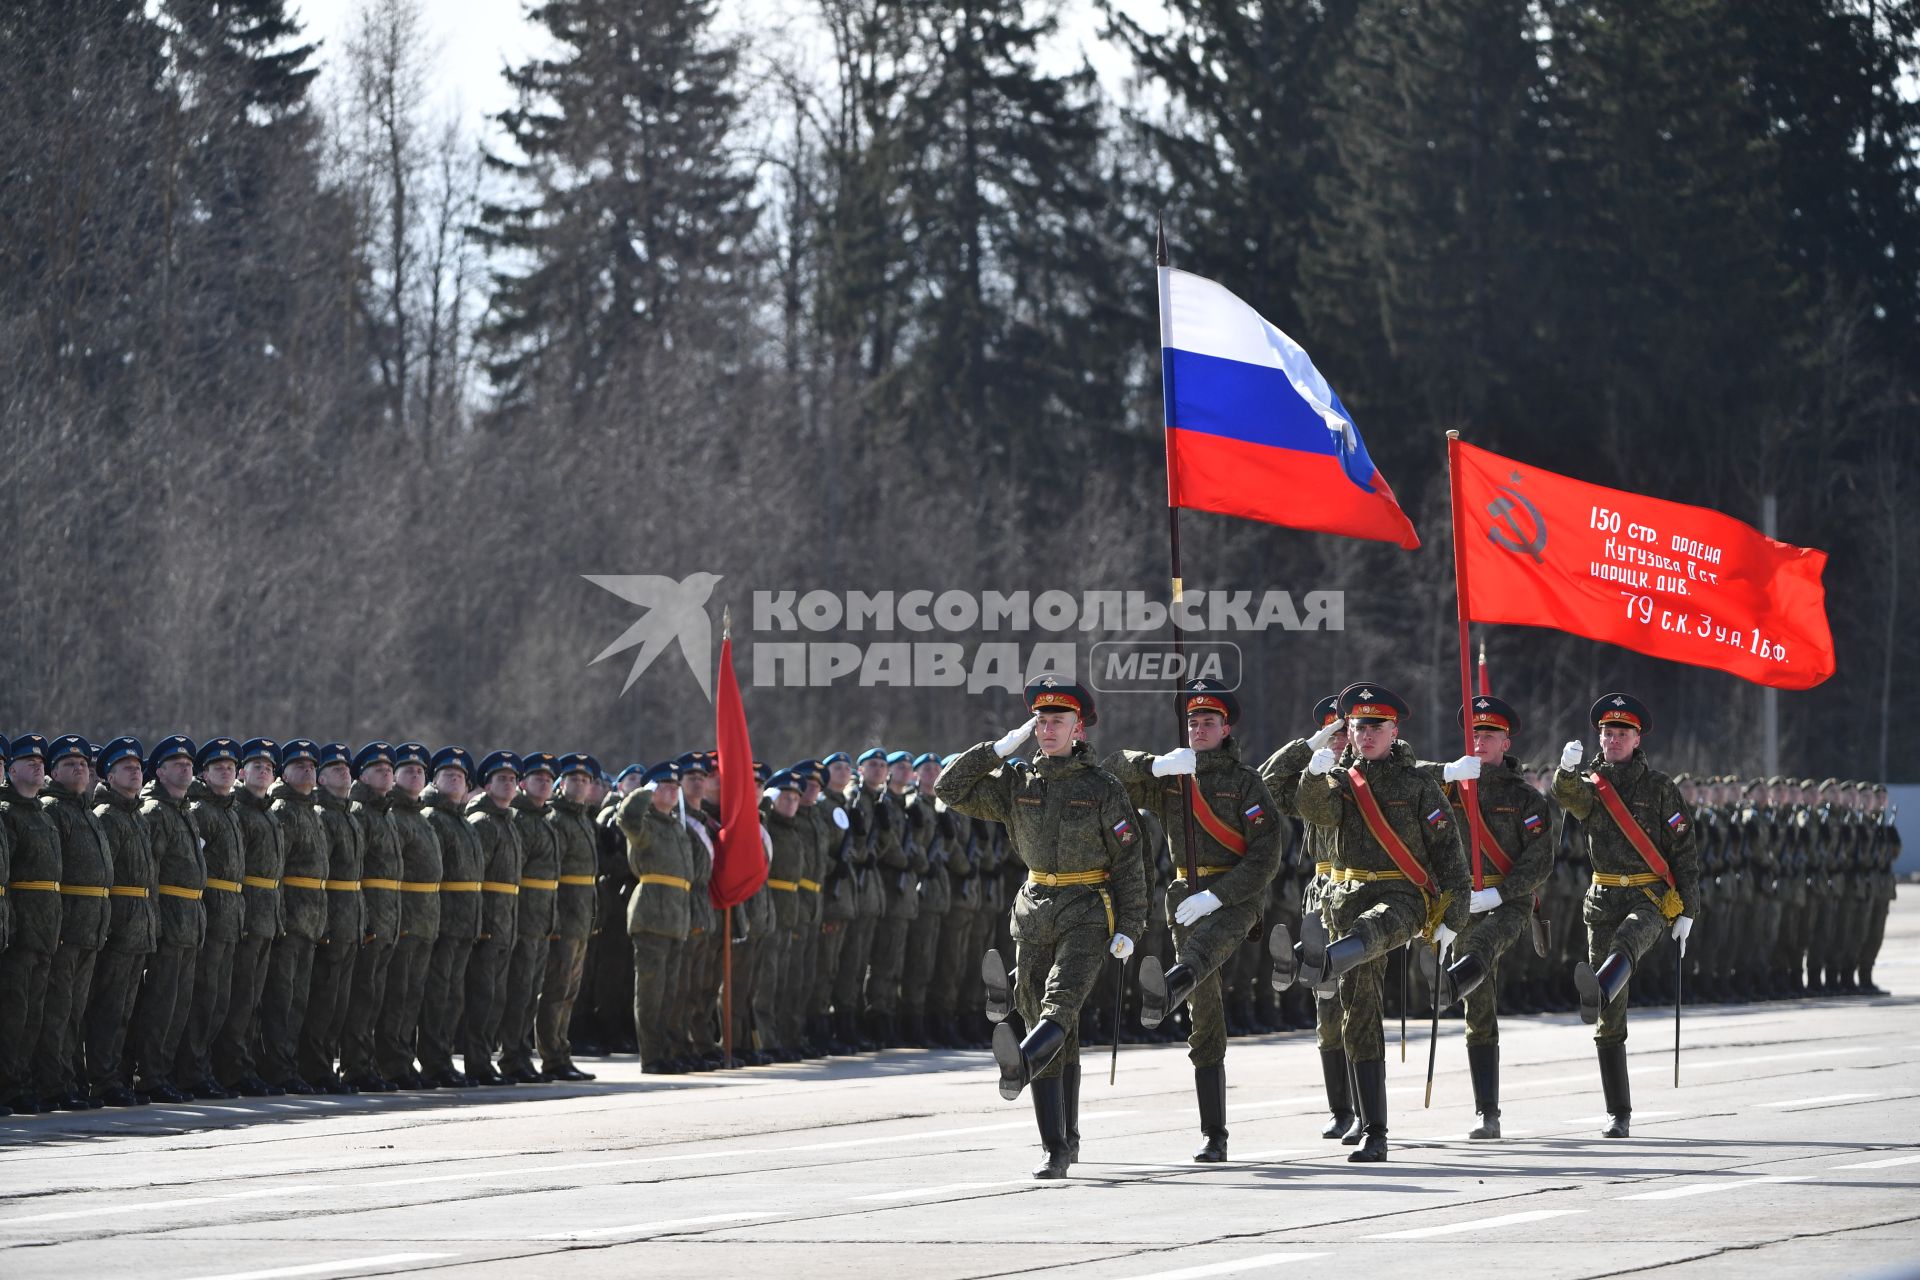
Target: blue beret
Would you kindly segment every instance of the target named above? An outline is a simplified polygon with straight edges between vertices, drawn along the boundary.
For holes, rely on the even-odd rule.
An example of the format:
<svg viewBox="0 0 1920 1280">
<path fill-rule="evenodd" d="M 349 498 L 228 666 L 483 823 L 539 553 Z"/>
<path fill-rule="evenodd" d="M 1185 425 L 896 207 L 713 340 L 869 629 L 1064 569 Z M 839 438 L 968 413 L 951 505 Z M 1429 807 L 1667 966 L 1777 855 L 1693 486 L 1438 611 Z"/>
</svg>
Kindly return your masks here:
<svg viewBox="0 0 1920 1280">
<path fill-rule="evenodd" d="M 664 782 L 679 782 L 683 772 L 682 766 L 678 760 L 669 760 L 656 764 L 646 770 L 643 777 L 643 782 L 648 785 Z"/>
<path fill-rule="evenodd" d="M 276 763 L 278 745 L 274 740 L 262 737 L 258 737 L 247 740 L 242 746 L 240 754 L 242 763 L 248 763 L 257 758 L 264 758 L 271 764 Z"/>
<path fill-rule="evenodd" d="M 449 745 L 437 750 L 431 758 L 431 771 L 435 774 L 446 768 L 459 768 L 464 772 L 471 783 L 475 775 L 475 766 L 472 756 L 462 747 Z"/>
<path fill-rule="evenodd" d="M 196 768 L 203 771 L 216 761 L 230 760 L 238 764 L 240 760 L 240 744 L 232 738 L 222 736 L 210 739 L 203 743 L 195 757 Z"/>
<path fill-rule="evenodd" d="M 648 767 L 643 763 L 635 762 L 626 766 L 616 775 L 614 782 L 616 786 L 626 780 L 629 776 L 640 775 L 644 779 Z"/>
<path fill-rule="evenodd" d="M 382 740 L 377 740 L 366 744 L 353 756 L 351 763 L 353 773 L 357 777 L 363 769 L 373 764 L 384 763 L 391 765 L 395 762 L 392 745 Z"/>
<path fill-rule="evenodd" d="M 431 759 L 430 754 L 424 744 L 414 741 L 408 741 L 393 747 L 393 762 L 396 766 L 412 764 L 428 767 Z"/>
<path fill-rule="evenodd" d="M 148 772 L 156 770 L 162 764 L 171 759 L 183 756 L 192 759 L 197 755 L 197 747 L 191 739 L 183 735 L 172 735 L 161 740 L 150 752 L 147 761 Z"/>
<path fill-rule="evenodd" d="M 503 770 L 509 771 L 518 776 L 521 772 L 521 760 L 514 752 L 503 750 L 496 750 L 485 757 L 481 762 L 477 777 L 483 781 L 488 780 L 496 773 Z"/>
<path fill-rule="evenodd" d="M 121 760 L 129 758 L 144 762 L 145 750 L 138 738 L 127 736 L 120 736 L 99 747 L 95 757 L 95 769 L 103 775 Z"/>
<path fill-rule="evenodd" d="M 821 762 L 823 766 L 830 766 L 835 763 L 853 763 L 851 755 L 844 751 L 835 751 L 829 755 Z"/>
<path fill-rule="evenodd" d="M 77 755 L 91 762 L 94 755 L 94 747 L 81 735 L 67 734 L 54 739 L 47 751 L 46 762 L 50 766 L 67 757 Z"/>
<path fill-rule="evenodd" d="M 317 759 L 318 767 L 323 769 L 334 764 L 345 764 L 352 770 L 353 754 L 348 744 L 336 741 L 327 743 L 320 747 Z"/>
<path fill-rule="evenodd" d="M 8 755 L 9 763 L 27 759 L 38 759 L 44 763 L 47 758 L 48 744 L 45 737 L 36 733 L 28 733 L 14 738 L 9 746 Z"/>
<path fill-rule="evenodd" d="M 897 750 L 887 754 L 885 758 L 889 765 L 910 762 L 912 758 L 911 753 L 904 750 Z"/>
<path fill-rule="evenodd" d="M 319 756 L 319 748 L 311 739 L 297 738 L 282 743 L 278 750 L 278 764 L 282 771 L 291 763 L 301 760 L 317 763 Z"/>
<path fill-rule="evenodd" d="M 521 757 L 521 766 L 520 771 L 523 776 L 537 772 L 545 772 L 552 776 L 558 775 L 557 758 L 550 752 L 530 752 Z"/>
<path fill-rule="evenodd" d="M 912 760 L 912 767 L 917 769 L 928 763 L 940 763 L 939 757 L 929 752 L 923 752 Z"/>
<path fill-rule="evenodd" d="M 885 749 L 880 747 L 874 747 L 864 751 L 857 757 L 857 763 L 863 765 L 870 760 L 878 759 L 884 761 L 888 758 Z"/>
</svg>

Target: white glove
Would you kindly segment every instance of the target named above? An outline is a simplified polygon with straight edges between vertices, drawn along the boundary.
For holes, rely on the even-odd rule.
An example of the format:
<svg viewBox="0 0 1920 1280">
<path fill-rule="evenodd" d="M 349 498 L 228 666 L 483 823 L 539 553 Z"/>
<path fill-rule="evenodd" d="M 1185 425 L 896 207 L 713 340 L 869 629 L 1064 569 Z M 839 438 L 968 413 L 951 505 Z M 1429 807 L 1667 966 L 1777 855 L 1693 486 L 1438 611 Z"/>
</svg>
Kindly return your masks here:
<svg viewBox="0 0 1920 1280">
<path fill-rule="evenodd" d="M 1307 739 L 1307 744 L 1312 748 L 1317 751 L 1328 746 L 1335 735 L 1345 727 L 1345 721 L 1341 719 L 1336 719 L 1329 722 Z"/>
<path fill-rule="evenodd" d="M 1582 745 L 1578 740 L 1569 742 L 1564 746 L 1560 759 L 1560 766 L 1563 770 L 1572 771 L 1580 764 L 1584 754 Z"/>
<path fill-rule="evenodd" d="M 1152 776 L 1160 777 L 1195 774 L 1196 769 L 1196 755 L 1190 747 L 1180 747 L 1155 758 L 1151 767 Z"/>
<path fill-rule="evenodd" d="M 1481 770 L 1481 761 L 1475 756 L 1467 755 L 1443 765 L 1443 781 L 1454 782 L 1465 780 L 1478 780 Z"/>
<path fill-rule="evenodd" d="M 1038 714 L 994 743 L 993 748 L 997 756 L 1003 759 L 1010 757 L 1018 747 L 1030 734 L 1037 723 Z"/>
<path fill-rule="evenodd" d="M 1686 952 L 1686 942 L 1691 930 L 1693 922 L 1691 918 L 1683 915 L 1675 919 L 1672 926 L 1671 933 L 1672 938 L 1679 944 L 1680 953 L 1683 957 Z"/>
<path fill-rule="evenodd" d="M 1449 950 L 1456 936 L 1455 932 L 1443 923 L 1436 925 L 1433 937 L 1436 948 L 1442 955 Z"/>
<path fill-rule="evenodd" d="M 1470 914 L 1478 914 L 1490 911 L 1501 905 L 1503 899 L 1499 888 L 1487 888 L 1473 891 L 1471 897 Z"/>
<path fill-rule="evenodd" d="M 1220 899 L 1212 891 L 1203 891 L 1185 898 L 1175 910 L 1175 919 L 1178 924 L 1186 926 L 1214 912 L 1222 905 Z"/>
<path fill-rule="evenodd" d="M 1125 935 L 1116 933 L 1111 940 L 1109 951 L 1114 957 L 1124 961 L 1130 957 L 1134 950 L 1134 942 Z"/>
<path fill-rule="evenodd" d="M 1337 758 L 1335 754 L 1330 748 L 1322 747 L 1315 751 L 1307 766 L 1307 773 L 1316 776 L 1326 775 L 1334 768 Z"/>
</svg>

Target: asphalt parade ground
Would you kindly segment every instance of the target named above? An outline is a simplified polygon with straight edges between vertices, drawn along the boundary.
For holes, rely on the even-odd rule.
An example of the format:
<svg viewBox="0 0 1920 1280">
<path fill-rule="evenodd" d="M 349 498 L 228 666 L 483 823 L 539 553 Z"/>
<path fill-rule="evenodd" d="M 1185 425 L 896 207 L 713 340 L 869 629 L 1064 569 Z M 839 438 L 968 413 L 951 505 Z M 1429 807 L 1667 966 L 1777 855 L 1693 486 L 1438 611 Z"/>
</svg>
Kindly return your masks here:
<svg viewBox="0 0 1920 1280">
<path fill-rule="evenodd" d="M 1680 1089 L 1672 1086 L 1672 1011 L 1632 1012 L 1633 1137 L 1605 1141 L 1591 1032 L 1570 1015 L 1503 1019 L 1503 1142 L 1465 1141 L 1474 1121 L 1460 1021 L 1442 1021 L 1433 1109 L 1422 1109 L 1427 1030 L 1413 1023 L 1404 1064 L 1389 1026 L 1390 1163 L 1349 1166 L 1346 1148 L 1324 1139 L 1319 1067 L 1310 1032 L 1233 1041 L 1227 1058 L 1231 1163 L 1200 1167 L 1191 1071 L 1181 1045 L 1124 1047 L 1111 1089 L 1105 1047 L 1085 1053 L 1081 1161 L 1061 1184 L 1028 1177 L 1040 1153 L 1028 1101 L 1001 1102 L 989 1054 L 917 1051 L 690 1077 L 641 1077 L 635 1059 L 581 1059 L 596 1083 L 349 1097 L 264 1099 L 0 1119 L 0 1276 L 226 1280 L 414 1274 L 454 1277 L 815 1276 L 985 1277 L 1044 1271 L 1056 1277 L 1167 1280 L 1229 1275 L 1598 1277 L 1656 1270 L 1684 1277 L 1920 1275 L 1920 895 L 1909 888 L 1895 905 L 1876 979 L 1893 996 L 1688 1009 Z"/>
</svg>

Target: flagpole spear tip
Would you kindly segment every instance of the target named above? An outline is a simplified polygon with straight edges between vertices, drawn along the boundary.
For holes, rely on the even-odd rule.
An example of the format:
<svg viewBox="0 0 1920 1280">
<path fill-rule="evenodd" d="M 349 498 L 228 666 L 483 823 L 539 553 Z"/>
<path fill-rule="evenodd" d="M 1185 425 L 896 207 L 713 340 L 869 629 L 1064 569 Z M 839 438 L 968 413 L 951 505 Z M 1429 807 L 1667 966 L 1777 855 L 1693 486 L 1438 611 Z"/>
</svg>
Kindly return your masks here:
<svg viewBox="0 0 1920 1280">
<path fill-rule="evenodd" d="M 730 619 L 730 606 L 723 606 L 723 639 L 730 638 L 730 632 L 731 628 Z"/>
<path fill-rule="evenodd" d="M 1460 437 L 1460 432 L 1456 429 L 1450 429 L 1445 432 L 1447 439 L 1457 441 Z"/>
</svg>

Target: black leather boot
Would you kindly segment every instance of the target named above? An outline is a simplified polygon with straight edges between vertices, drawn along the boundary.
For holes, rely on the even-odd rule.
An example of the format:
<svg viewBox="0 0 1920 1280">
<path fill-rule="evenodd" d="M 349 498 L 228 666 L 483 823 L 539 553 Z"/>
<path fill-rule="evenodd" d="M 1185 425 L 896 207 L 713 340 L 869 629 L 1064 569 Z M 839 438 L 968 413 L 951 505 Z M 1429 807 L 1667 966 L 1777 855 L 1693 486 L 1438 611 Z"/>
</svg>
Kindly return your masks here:
<svg viewBox="0 0 1920 1280">
<path fill-rule="evenodd" d="M 1348 1158 L 1349 1162 L 1385 1162 L 1387 1155 L 1387 1111 L 1384 1060 L 1353 1064 L 1360 1113 L 1363 1120 L 1363 1142 Z"/>
<path fill-rule="evenodd" d="M 994 1026 L 993 1051 L 1001 1072 L 999 1090 L 1003 1099 L 1012 1100 L 1047 1066 L 1063 1046 L 1067 1036 L 1066 1030 L 1050 1020 L 1041 1019 L 1023 1041 L 1017 1041 L 1011 1026 L 1004 1022 Z"/>
<path fill-rule="evenodd" d="M 1610 952 L 1597 971 L 1583 961 L 1575 965 L 1574 982 L 1580 998 L 1580 1013 L 1583 1022 L 1589 1025 L 1596 1024 L 1602 1009 L 1619 997 L 1633 971 L 1632 962 L 1622 952 Z"/>
<path fill-rule="evenodd" d="M 1311 943 L 1303 943 L 1298 970 L 1298 980 L 1317 989 L 1324 988 L 1365 959 L 1365 942 L 1356 935 L 1348 935 L 1330 942 L 1322 951 L 1314 948 Z"/>
<path fill-rule="evenodd" d="M 1631 1097 L 1625 1043 L 1597 1044 L 1606 1109 L 1611 1121 L 1602 1132 L 1602 1137 L 1623 1138 L 1630 1136 Z"/>
<path fill-rule="evenodd" d="M 1342 1139 L 1353 1126 L 1354 1114 L 1347 1059 L 1344 1049 L 1321 1050 L 1320 1055 L 1330 1118 L 1321 1135 L 1325 1139 Z"/>
<path fill-rule="evenodd" d="M 1139 972 L 1141 999 L 1140 1025 L 1149 1029 L 1157 1027 L 1174 1010 L 1184 1004 L 1197 985 L 1198 975 L 1188 966 L 1178 963 L 1163 972 L 1159 958 L 1147 955 L 1142 960 Z"/>
<path fill-rule="evenodd" d="M 1342 1146 L 1357 1146 L 1362 1140 L 1365 1121 L 1361 1111 L 1361 1097 L 1352 1062 L 1348 1059 L 1347 1066 L 1348 1089 L 1353 1108 L 1353 1120 L 1346 1132 L 1341 1137 Z"/>
<path fill-rule="evenodd" d="M 1031 1094 L 1037 1126 L 1047 1157 L 1032 1170 L 1035 1179 L 1057 1179 L 1066 1177 L 1070 1163 L 1066 1123 L 1063 1077 L 1056 1076 L 1032 1081 Z M 1053 1024 L 1042 1022 L 1043 1027 Z"/>
<path fill-rule="evenodd" d="M 1467 1051 L 1476 1111 L 1481 1119 L 1481 1125 L 1468 1133 L 1469 1139 L 1497 1139 L 1501 1138 L 1499 1095 L 1499 1048 L 1497 1044 L 1484 1045 L 1467 1045 Z"/>
<path fill-rule="evenodd" d="M 1192 1157 L 1195 1163 L 1219 1163 L 1227 1160 L 1228 1131 L 1226 1125 L 1226 1112 L 1224 1066 L 1195 1067 L 1195 1084 L 1202 1131 L 1206 1138 L 1205 1145 Z"/>
<path fill-rule="evenodd" d="M 1482 984 L 1487 976 L 1487 967 L 1477 955 L 1469 954 L 1458 958 L 1437 977 L 1441 1008 L 1450 1008 Z"/>
<path fill-rule="evenodd" d="M 1077 1064 L 1063 1068 L 1062 1076 L 1067 1140 L 1067 1156 L 1069 1164 L 1078 1162 L 1080 1141 L 1078 1122 L 1081 1079 L 1081 1066 Z"/>
</svg>

